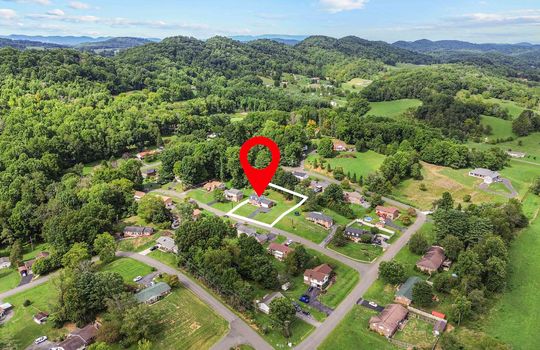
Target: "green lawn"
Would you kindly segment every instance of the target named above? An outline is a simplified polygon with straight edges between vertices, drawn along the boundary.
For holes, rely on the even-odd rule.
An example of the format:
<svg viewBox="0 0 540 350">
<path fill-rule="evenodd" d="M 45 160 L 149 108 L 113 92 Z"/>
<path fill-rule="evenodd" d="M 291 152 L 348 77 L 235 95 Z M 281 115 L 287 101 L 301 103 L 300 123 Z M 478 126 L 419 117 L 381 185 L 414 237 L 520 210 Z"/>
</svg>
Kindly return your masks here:
<svg viewBox="0 0 540 350">
<path fill-rule="evenodd" d="M 416 346 L 421 349 L 431 349 L 435 340 L 433 333 L 433 325 L 427 322 L 414 317 L 410 317 L 406 325 L 403 330 L 398 330 L 395 334 L 393 338 L 403 341 Z"/>
<path fill-rule="evenodd" d="M 507 109 L 509 113 L 512 118 L 516 118 L 520 115 L 522 111 L 526 109 L 527 108 L 522 107 L 515 102 L 514 101 L 504 100 L 496 98 L 490 98 L 486 100 L 492 103 L 496 103 L 503 107 Z"/>
<path fill-rule="evenodd" d="M 337 252 L 356 260 L 364 262 L 370 262 L 382 254 L 382 247 L 370 244 L 356 243 L 352 241 L 342 247 L 338 247 L 330 243 L 329 248 Z"/>
<path fill-rule="evenodd" d="M 370 150 L 366 152 L 343 152 L 333 158 L 326 158 L 325 160 L 330 163 L 333 170 L 337 167 L 342 167 L 345 173 L 350 172 L 351 176 L 355 173 L 357 177 L 361 176 L 365 177 L 369 174 L 378 170 L 385 159 L 385 156 Z M 320 157 L 316 154 L 310 154 L 307 159 L 306 165 L 312 167 L 313 160 L 317 159 L 320 165 Z M 324 169 L 317 168 L 313 170 L 323 173 L 327 173 Z"/>
<path fill-rule="evenodd" d="M 318 349 L 323 350 L 349 349 L 362 350 L 385 350 L 398 349 L 383 337 L 369 330 L 369 319 L 378 313 L 360 306 L 356 305 L 352 309 L 324 341 Z"/>
<path fill-rule="evenodd" d="M 279 329 L 275 329 L 271 327 L 271 321 L 268 315 L 261 312 L 255 312 L 255 319 L 259 325 L 266 326 L 267 332 L 263 333 L 260 329 L 258 330 L 262 337 L 276 349 L 281 349 L 288 348 L 288 342 L 292 343 L 293 345 L 297 345 L 311 333 L 315 328 L 309 324 L 299 319 L 295 319 L 290 326 L 291 336 L 290 338 L 285 338 L 283 334 Z"/>
<path fill-rule="evenodd" d="M 210 349 L 228 330 L 228 323 L 217 314 L 194 294 L 190 291 L 184 288 L 179 288 L 162 300 L 152 306 L 160 315 L 160 323 L 164 326 L 163 330 L 152 343 L 152 349 L 168 349 L 172 350 L 179 349 Z"/>
<path fill-rule="evenodd" d="M 129 258 L 119 258 L 104 267 L 101 271 L 106 271 L 117 272 L 122 276 L 125 281 L 130 282 L 137 276 L 144 276 L 152 272 L 154 270 L 149 266 L 136 260 Z"/>
<path fill-rule="evenodd" d="M 20 275 L 17 270 L 16 270 L 12 268 L 3 268 L 5 269 L 0 269 L 0 293 L 11 289 L 15 287 L 19 284 L 20 280 Z"/>
<path fill-rule="evenodd" d="M 301 212 L 299 217 L 293 214 L 295 213 L 290 213 L 287 215 L 275 225 L 276 228 L 281 229 L 294 234 L 310 240 L 316 243 L 321 243 L 330 232 L 319 225 L 318 225 L 309 221 L 305 218 L 305 213 Z"/>
<path fill-rule="evenodd" d="M 154 250 L 147 255 L 161 262 L 174 268 L 178 268 L 177 259 L 176 260 L 176 255 L 172 253 L 163 252 L 159 250 Z"/>
<path fill-rule="evenodd" d="M 202 188 L 198 188 L 189 192 L 188 197 L 192 198 L 202 203 L 207 204 L 214 201 L 214 192 L 209 192 Z M 217 202 L 213 204 L 212 203 L 212 207 L 222 211 L 227 212 L 235 207 L 239 203 L 227 201 L 225 202 Z M 246 193 L 248 192 L 243 192 Z"/>
<path fill-rule="evenodd" d="M 540 164 L 540 132 L 536 132 L 527 136 L 517 138 L 513 141 L 499 143 L 495 145 L 491 145 L 486 143 L 475 143 L 471 142 L 467 144 L 471 148 L 475 148 L 485 150 L 494 147 L 499 147 L 505 151 L 510 150 L 522 152 L 526 153 L 526 157 L 521 159 L 526 161 L 535 163 Z"/>
<path fill-rule="evenodd" d="M 537 270 L 540 263 L 540 256 L 537 252 L 540 248 L 540 220 L 538 216 L 530 227 L 522 231 L 510 248 L 510 275 L 507 290 L 494 306 L 482 327 L 485 332 L 495 338 L 510 344 L 512 348 L 517 350 L 536 349 L 540 348 L 540 334 L 537 330 L 538 320 L 538 314 L 540 314 L 540 275 Z M 529 203 L 536 208 L 536 215 L 540 206 L 540 199 L 536 196 L 535 203 Z"/>
<path fill-rule="evenodd" d="M 279 216 L 292 207 L 297 204 L 296 199 L 289 200 L 279 191 L 269 189 L 265 191 L 264 196 L 270 200 L 274 201 L 275 205 L 266 213 L 259 213 L 251 219 L 270 224 L 276 220 Z M 247 217 L 259 208 L 248 203 L 234 211 L 234 214 L 242 216 Z"/>
<path fill-rule="evenodd" d="M 346 90 L 357 91 L 358 91 L 366 87 L 372 83 L 372 80 L 365 79 L 359 78 L 354 78 L 349 81 L 344 83 L 342 83 L 341 87 Z"/>
<path fill-rule="evenodd" d="M 151 247 L 155 245 L 155 241 L 162 235 L 159 232 L 151 236 L 143 237 L 129 238 L 123 239 L 118 242 L 118 251 L 135 252 L 140 252 Z"/>
<path fill-rule="evenodd" d="M 415 99 L 402 99 L 398 100 L 390 101 L 374 102 L 370 102 L 371 109 L 365 115 L 383 116 L 391 118 L 397 119 L 403 115 L 409 108 L 416 108 L 422 105 L 422 101 Z"/>
<path fill-rule="evenodd" d="M 17 349 L 24 349 L 32 343 L 37 338 L 44 335 L 48 336 L 52 341 L 67 333 L 65 329 L 57 329 L 52 327 L 52 323 L 46 323 L 42 325 L 36 324 L 33 320 L 33 315 L 41 311 L 49 313 L 53 311 L 54 304 L 56 303 L 57 290 L 51 281 L 43 284 L 5 299 L 4 302 L 12 303 L 14 316 L 0 328 L 0 338 L 4 338 L 9 337 L 14 340 L 17 345 Z M 26 299 L 31 300 L 31 305 L 24 307 L 23 304 Z"/>
<path fill-rule="evenodd" d="M 48 251 L 50 248 L 48 243 L 41 243 L 34 245 L 34 248 L 31 247 L 30 244 L 25 245 L 24 248 L 23 260 L 25 261 L 33 259 L 37 256 L 37 254 L 44 251 Z"/>
<path fill-rule="evenodd" d="M 488 125 L 492 127 L 492 133 L 486 138 L 489 140 L 501 138 L 501 139 L 505 139 L 512 136 L 515 136 L 512 131 L 512 121 L 494 117 L 482 115 L 481 118 L 481 125 Z"/>
</svg>

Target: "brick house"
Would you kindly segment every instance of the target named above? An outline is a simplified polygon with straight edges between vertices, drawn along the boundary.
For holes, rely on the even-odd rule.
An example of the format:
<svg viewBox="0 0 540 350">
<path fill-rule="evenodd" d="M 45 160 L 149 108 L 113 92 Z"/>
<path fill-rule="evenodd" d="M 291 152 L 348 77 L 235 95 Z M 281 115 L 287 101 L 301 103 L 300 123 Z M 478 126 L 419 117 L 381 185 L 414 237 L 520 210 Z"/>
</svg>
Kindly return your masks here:
<svg viewBox="0 0 540 350">
<path fill-rule="evenodd" d="M 324 289 L 328 283 L 333 270 L 328 264 L 322 264 L 312 269 L 306 269 L 304 273 L 304 283 L 310 286 L 315 287 L 320 289 Z"/>
<path fill-rule="evenodd" d="M 324 227 L 328 229 L 329 228 L 334 224 L 333 219 L 329 216 L 323 214 L 319 212 L 310 212 L 306 214 L 306 219 Z"/>
<path fill-rule="evenodd" d="M 383 219 L 388 219 L 393 220 L 397 219 L 400 213 L 400 212 L 397 208 L 393 207 L 391 207 L 377 206 L 375 212 L 376 210 L 376 215 Z"/>
</svg>

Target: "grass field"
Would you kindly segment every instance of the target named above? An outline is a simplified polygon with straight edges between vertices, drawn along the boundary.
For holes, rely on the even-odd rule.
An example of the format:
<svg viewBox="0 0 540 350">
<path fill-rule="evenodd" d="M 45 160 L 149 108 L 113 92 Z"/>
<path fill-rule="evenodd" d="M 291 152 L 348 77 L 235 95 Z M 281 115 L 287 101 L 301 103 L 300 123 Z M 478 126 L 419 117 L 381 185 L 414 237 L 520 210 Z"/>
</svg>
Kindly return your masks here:
<svg viewBox="0 0 540 350">
<path fill-rule="evenodd" d="M 486 100 L 489 102 L 496 103 L 503 107 L 507 109 L 512 118 L 514 118 L 518 117 L 521 112 L 527 108 L 522 107 L 515 102 L 514 101 L 504 100 L 496 98 L 490 98 Z"/>
<path fill-rule="evenodd" d="M 189 192 L 188 197 L 192 198 L 202 203 L 206 204 L 214 202 L 214 192 L 209 192 L 200 187 Z M 211 205 L 216 209 L 227 212 L 239 203 L 233 202 L 228 201 L 226 202 L 217 202 Z"/>
<path fill-rule="evenodd" d="M 287 215 L 275 225 L 275 227 L 297 235 L 310 240 L 316 243 L 321 243 L 330 232 L 319 225 L 318 225 L 309 221 L 305 218 L 305 213 L 303 213 L 299 216 L 295 216 L 294 213 L 290 213 Z"/>
<path fill-rule="evenodd" d="M 505 139 L 512 136 L 516 137 L 512 131 L 512 123 L 510 120 L 506 120 L 499 118 L 489 116 L 481 115 L 481 125 L 489 125 L 492 129 L 492 133 L 486 138 L 489 140 L 501 138 Z"/>
<path fill-rule="evenodd" d="M 378 313 L 360 306 L 356 305 L 353 308 L 323 342 L 319 348 L 321 350 L 351 349 L 360 350 L 373 350 L 371 349 L 384 350 L 397 349 L 383 337 L 369 330 L 369 319 Z"/>
<path fill-rule="evenodd" d="M 382 116 L 397 119 L 403 115 L 409 108 L 416 108 L 422 105 L 421 101 L 417 99 L 402 99 L 398 100 L 390 101 L 374 102 L 370 102 L 371 109 L 365 114 L 367 115 Z"/>
<path fill-rule="evenodd" d="M 405 180 L 394 188 L 393 195 L 397 198 L 413 204 L 422 209 L 431 209 L 433 201 L 441 198 L 443 192 L 450 192 L 456 202 L 462 202 L 464 195 L 471 195 L 471 202 L 475 203 L 499 201 L 506 201 L 506 198 L 484 192 L 477 188 L 477 185 L 481 183 L 481 180 L 468 176 L 468 169 L 462 169 L 457 170 L 429 164 L 422 162 L 422 172 L 424 179 L 419 181 L 411 179 Z M 421 191 L 419 188 L 422 183 L 426 186 L 427 191 Z"/>
<path fill-rule="evenodd" d="M 101 271 L 106 271 L 117 272 L 122 276 L 124 280 L 128 282 L 132 281 L 134 277 L 140 276 L 144 276 L 152 272 L 154 270 L 149 266 L 134 259 L 128 258 L 120 258 L 105 266 Z"/>
<path fill-rule="evenodd" d="M 331 243 L 330 242 L 329 248 L 337 252 L 356 260 L 364 262 L 370 262 L 382 254 L 382 248 L 379 246 L 369 244 L 357 243 L 351 241 L 342 247 L 338 247 Z"/>
<path fill-rule="evenodd" d="M 265 191 L 264 196 L 271 200 L 275 202 L 274 206 L 270 208 L 269 212 L 265 213 L 260 213 L 250 218 L 252 219 L 269 224 L 273 222 L 282 214 L 288 210 L 292 207 L 297 204 L 296 199 L 287 200 L 280 191 L 269 189 Z M 234 211 L 233 213 L 242 216 L 247 217 L 259 208 L 254 206 L 249 203 L 247 203 Z"/>
<path fill-rule="evenodd" d="M 410 317 L 406 325 L 403 330 L 398 330 L 395 334 L 393 338 L 412 344 L 416 346 L 420 349 L 431 349 L 435 340 L 433 333 L 433 325 L 427 322 L 414 317 Z"/>
<path fill-rule="evenodd" d="M 526 153 L 526 157 L 521 160 L 535 163 L 540 165 L 540 132 L 537 132 L 524 137 L 520 137 L 513 141 L 500 143 L 493 145 L 488 144 L 484 143 L 471 143 L 473 142 L 467 144 L 470 148 L 474 148 L 483 150 L 488 149 L 494 147 L 498 147 L 505 151 L 511 150 L 518 151 Z"/>
<path fill-rule="evenodd" d="M 259 328 L 258 330 L 262 337 L 276 349 L 281 349 L 288 348 L 289 341 L 293 346 L 298 344 L 310 334 L 315 328 L 309 324 L 299 319 L 295 319 L 291 324 L 290 328 L 291 334 L 291 338 L 285 338 L 280 330 L 270 327 L 271 323 L 269 316 L 260 312 L 255 312 L 255 318 L 258 323 L 267 327 L 267 332 L 263 333 Z"/>
<path fill-rule="evenodd" d="M 537 270 L 540 263 L 540 256 L 537 252 L 540 248 L 540 218 L 537 216 L 531 226 L 521 232 L 519 236 L 512 245 L 510 251 L 510 275 L 507 290 L 498 301 L 485 321 L 482 328 L 486 333 L 495 338 L 510 344 L 515 350 L 536 349 L 540 348 L 540 334 L 537 330 L 538 318 L 540 311 L 540 275 Z M 538 211 L 540 207 L 540 197 L 528 197 L 524 207 L 529 211 L 529 215 L 538 215 Z"/>
<path fill-rule="evenodd" d="M 33 320 L 33 315 L 41 311 L 46 312 L 52 312 L 56 301 L 57 291 L 53 284 L 49 281 L 41 285 L 25 291 L 5 299 L 4 302 L 12 303 L 14 316 L 0 328 L 0 338 L 10 337 L 16 344 L 18 349 L 24 349 L 32 343 L 37 338 L 43 335 L 47 335 L 50 339 L 54 340 L 68 332 L 64 329 L 57 329 L 52 327 L 52 323 L 46 323 L 42 325 L 36 324 Z M 32 304 L 27 307 L 22 306 L 25 300 L 30 300 Z"/>
<path fill-rule="evenodd" d="M 354 78 L 349 81 L 342 84 L 341 87 L 346 90 L 358 91 L 366 87 L 372 83 L 372 80 L 365 79 L 359 78 Z"/>
<path fill-rule="evenodd" d="M 228 323 L 218 315 L 209 307 L 205 304 L 190 291 L 184 288 L 179 288 L 162 300 L 152 306 L 160 315 L 160 321 L 163 326 L 163 330 L 152 343 L 152 349 L 162 349 L 166 350 L 185 349 L 209 349 L 228 331 Z"/>
<path fill-rule="evenodd" d="M 345 173 L 350 172 L 351 176 L 356 173 L 357 177 L 361 176 L 365 177 L 369 174 L 379 169 L 385 158 L 385 156 L 370 150 L 366 152 L 346 152 L 340 153 L 337 157 L 324 159 L 331 164 L 332 169 L 338 167 L 342 167 Z M 320 157 L 316 154 L 312 154 L 308 156 L 306 165 L 312 166 L 313 160 L 317 158 L 320 165 Z M 320 169 L 313 169 L 324 174 L 327 171 Z M 349 158 L 344 155 L 352 156 Z"/>
<path fill-rule="evenodd" d="M 17 270 L 10 268 L 3 268 L 5 269 L 0 269 L 0 293 L 11 289 L 15 287 L 19 284 L 20 280 L 20 275 Z"/>
</svg>

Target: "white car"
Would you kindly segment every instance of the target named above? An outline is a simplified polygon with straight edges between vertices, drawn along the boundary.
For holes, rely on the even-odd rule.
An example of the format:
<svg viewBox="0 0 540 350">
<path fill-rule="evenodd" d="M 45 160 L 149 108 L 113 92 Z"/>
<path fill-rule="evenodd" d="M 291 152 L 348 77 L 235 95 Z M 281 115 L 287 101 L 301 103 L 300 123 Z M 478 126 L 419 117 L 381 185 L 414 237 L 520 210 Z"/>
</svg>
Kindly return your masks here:
<svg viewBox="0 0 540 350">
<path fill-rule="evenodd" d="M 138 276 L 134 278 L 133 281 L 134 282 L 138 282 L 144 278 L 142 276 Z"/>
<path fill-rule="evenodd" d="M 34 344 L 40 344 L 44 342 L 48 339 L 47 336 L 42 336 L 38 338 L 34 341 Z"/>
<path fill-rule="evenodd" d="M 290 240 L 286 240 L 288 241 L 284 244 L 287 246 L 291 245 L 293 242 L 293 241 L 289 239 Z"/>
<path fill-rule="evenodd" d="M 378 307 L 378 304 L 372 301 L 368 303 L 370 304 L 369 305 L 373 307 Z"/>
</svg>

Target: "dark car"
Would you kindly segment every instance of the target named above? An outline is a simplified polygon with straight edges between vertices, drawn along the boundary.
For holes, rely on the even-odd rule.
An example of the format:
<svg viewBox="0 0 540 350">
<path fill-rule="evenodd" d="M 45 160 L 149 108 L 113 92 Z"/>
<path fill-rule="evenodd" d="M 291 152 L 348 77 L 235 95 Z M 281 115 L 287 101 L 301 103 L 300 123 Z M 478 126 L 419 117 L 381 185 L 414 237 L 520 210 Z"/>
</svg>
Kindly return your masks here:
<svg viewBox="0 0 540 350">
<path fill-rule="evenodd" d="M 307 316 L 311 315 L 310 314 L 310 312 L 308 311 L 302 310 L 302 313 Z"/>
<path fill-rule="evenodd" d="M 311 285 L 308 289 L 308 293 L 311 293 L 313 291 L 314 287 L 312 286 Z"/>
<path fill-rule="evenodd" d="M 300 301 L 307 304 L 308 303 L 310 302 L 310 297 L 307 295 L 303 295 L 299 298 L 299 302 Z"/>
<path fill-rule="evenodd" d="M 153 251 L 157 249 L 159 247 L 155 246 L 152 246 L 150 249 L 150 251 Z"/>
<path fill-rule="evenodd" d="M 296 216 L 300 216 L 300 213 L 297 211 L 295 211 L 294 214 Z"/>
</svg>

